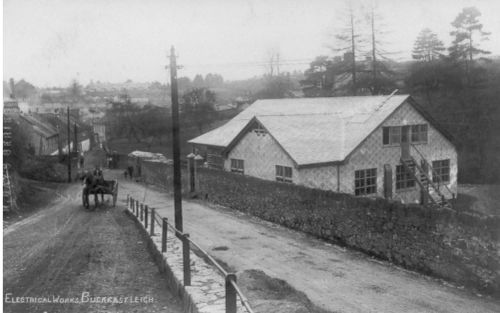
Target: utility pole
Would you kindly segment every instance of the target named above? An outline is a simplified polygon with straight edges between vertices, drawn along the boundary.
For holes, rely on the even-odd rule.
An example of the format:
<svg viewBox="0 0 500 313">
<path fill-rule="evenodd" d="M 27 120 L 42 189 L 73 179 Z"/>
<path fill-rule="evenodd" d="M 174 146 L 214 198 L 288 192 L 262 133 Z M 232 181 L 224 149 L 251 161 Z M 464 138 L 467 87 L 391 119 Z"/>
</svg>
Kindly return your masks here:
<svg viewBox="0 0 500 313">
<path fill-rule="evenodd" d="M 78 144 L 77 129 L 77 125 L 75 122 L 74 127 L 74 145 L 73 150 L 75 154 L 78 154 Z"/>
<path fill-rule="evenodd" d="M 58 159 L 60 163 L 62 160 L 62 154 L 61 131 L 59 116 L 58 117 L 57 123 L 58 143 Z"/>
<path fill-rule="evenodd" d="M 80 169 L 80 161 L 79 156 L 80 156 L 78 152 L 78 144 L 77 129 L 77 125 L 75 121 L 74 126 L 74 145 L 73 149 L 74 153 L 77 157 L 77 169 Z"/>
<path fill-rule="evenodd" d="M 174 47 L 172 45 L 170 53 L 170 66 L 169 64 L 171 81 L 172 122 L 173 144 L 173 155 L 174 177 L 173 181 L 174 185 L 174 202 L 175 224 L 175 228 L 182 232 L 183 232 L 182 204 L 181 183 L 180 147 L 179 124 L 179 110 L 178 97 L 177 74 L 177 67 Z"/>
<path fill-rule="evenodd" d="M 67 136 L 68 150 L 67 148 L 68 154 L 68 164 L 67 162 L 68 168 L 68 183 L 71 183 L 71 155 L 70 148 L 71 138 L 70 121 L 70 110 L 68 105 L 67 110 Z"/>
</svg>

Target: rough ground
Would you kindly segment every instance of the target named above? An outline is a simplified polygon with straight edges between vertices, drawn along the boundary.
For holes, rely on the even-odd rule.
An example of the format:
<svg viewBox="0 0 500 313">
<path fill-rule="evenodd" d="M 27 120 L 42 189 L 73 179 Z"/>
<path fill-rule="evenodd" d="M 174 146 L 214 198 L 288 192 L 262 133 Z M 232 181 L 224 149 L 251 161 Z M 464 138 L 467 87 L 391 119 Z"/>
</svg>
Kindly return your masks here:
<svg viewBox="0 0 500 313">
<path fill-rule="evenodd" d="M 489 215 L 495 215 L 500 216 L 500 205 L 497 204 L 500 202 L 500 185 L 483 185 L 463 184 L 458 186 L 458 195 L 456 203 L 458 210 L 473 211 Z"/>
<path fill-rule="evenodd" d="M 260 270 L 270 277 L 284 280 L 294 288 L 302 292 L 317 306 L 330 312 L 381 312 L 388 313 L 411 312 L 461 312 L 465 313 L 482 312 L 500 312 L 500 301 L 474 294 L 466 290 L 445 284 L 438 280 L 393 266 L 389 263 L 372 259 L 363 254 L 318 240 L 299 232 L 294 231 L 233 211 L 208 205 L 202 202 L 184 201 L 183 206 L 184 229 L 198 243 L 215 257 L 240 273 L 249 270 Z M 123 199 L 128 192 L 135 198 L 155 208 L 163 215 L 173 221 L 173 201 L 167 192 L 153 186 L 122 180 L 120 191 Z M 249 296 L 251 303 L 260 300 Z"/>
<path fill-rule="evenodd" d="M 54 190 L 57 196 L 54 200 L 30 216 L 4 228 L 4 249 L 3 270 L 4 302 L 8 293 L 13 297 L 46 297 L 51 300 L 55 297 L 81 299 L 82 293 L 88 292 L 90 297 L 124 297 L 143 297 L 147 296 L 147 301 L 153 299 L 153 303 L 128 303 L 114 304 L 92 303 L 68 304 L 38 304 L 4 303 L 4 312 L 164 312 L 181 313 L 180 303 L 167 289 L 165 280 L 160 277 L 158 270 L 147 251 L 136 226 L 123 212 L 123 208 L 102 207 L 92 212 L 84 210 L 81 204 L 81 185 L 73 184 L 66 187 L 61 187 Z"/>
</svg>

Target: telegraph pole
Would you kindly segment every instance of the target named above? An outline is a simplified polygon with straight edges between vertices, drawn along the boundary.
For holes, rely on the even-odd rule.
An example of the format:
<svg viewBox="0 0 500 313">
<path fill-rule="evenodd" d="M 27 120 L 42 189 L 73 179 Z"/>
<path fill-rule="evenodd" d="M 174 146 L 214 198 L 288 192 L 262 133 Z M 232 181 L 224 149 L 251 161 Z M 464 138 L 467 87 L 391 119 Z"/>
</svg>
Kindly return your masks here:
<svg viewBox="0 0 500 313">
<path fill-rule="evenodd" d="M 76 155 L 78 152 L 78 144 L 77 125 L 75 122 L 74 127 L 74 145 L 73 150 Z"/>
<path fill-rule="evenodd" d="M 172 106 L 171 105 L 172 115 L 173 151 L 174 181 L 174 202 L 175 224 L 175 228 L 182 232 L 183 232 L 182 204 L 181 185 L 181 176 L 180 153 L 179 119 L 178 89 L 177 82 L 177 67 L 174 47 L 172 45 L 170 53 L 170 66 L 169 64 L 171 81 L 171 98 Z"/>
<path fill-rule="evenodd" d="M 67 162 L 68 168 L 68 183 L 71 183 L 71 158 L 70 145 L 71 141 L 70 118 L 70 110 L 68 105 L 67 110 L 67 135 L 68 151 L 68 164 Z"/>
</svg>

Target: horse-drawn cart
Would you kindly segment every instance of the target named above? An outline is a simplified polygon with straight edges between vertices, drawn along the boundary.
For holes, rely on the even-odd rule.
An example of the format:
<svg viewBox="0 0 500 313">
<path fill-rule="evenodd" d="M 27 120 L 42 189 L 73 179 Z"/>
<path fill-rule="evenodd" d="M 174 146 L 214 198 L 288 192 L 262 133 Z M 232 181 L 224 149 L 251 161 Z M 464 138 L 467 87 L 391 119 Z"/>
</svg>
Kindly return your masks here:
<svg viewBox="0 0 500 313">
<path fill-rule="evenodd" d="M 104 202 L 104 195 L 112 195 L 113 199 L 113 207 L 115 207 L 117 199 L 118 191 L 118 182 L 115 178 L 115 180 L 104 180 L 100 182 L 90 182 L 88 184 L 85 180 L 85 185 L 82 194 L 82 199 L 83 205 L 87 210 L 90 206 L 89 201 L 89 195 L 93 194 L 95 201 L 95 207 L 97 207 L 99 203 L 98 199 L 98 195 L 101 194 L 101 201 Z"/>
</svg>

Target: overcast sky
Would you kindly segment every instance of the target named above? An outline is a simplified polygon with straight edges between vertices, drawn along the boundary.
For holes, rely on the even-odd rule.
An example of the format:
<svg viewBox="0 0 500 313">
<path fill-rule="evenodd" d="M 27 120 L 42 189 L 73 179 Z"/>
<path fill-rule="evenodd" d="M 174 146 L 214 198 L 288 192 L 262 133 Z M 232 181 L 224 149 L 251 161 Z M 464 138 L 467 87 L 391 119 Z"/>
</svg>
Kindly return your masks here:
<svg viewBox="0 0 500 313">
<path fill-rule="evenodd" d="M 178 75 L 192 77 L 197 73 L 205 74 L 209 72 L 222 74 L 226 80 L 247 78 L 265 73 L 264 64 L 271 50 L 280 52 L 283 70 L 306 69 L 307 63 L 320 54 L 333 55 L 327 46 L 332 44 L 331 37 L 342 23 L 342 13 L 347 1 L 333 0 L 98 0 L 4 0 L 3 15 L 3 58 L 4 80 L 13 77 L 17 80 L 23 78 L 39 86 L 67 86 L 73 78 L 85 84 L 92 80 L 122 82 L 129 78 L 135 81 L 168 81 L 165 67 L 170 46 L 175 45 L 179 57 L 178 63 L 185 66 Z M 490 40 L 480 44 L 485 48 L 500 56 L 500 0 L 378 0 L 378 7 L 384 18 L 387 45 L 385 50 L 398 51 L 397 59 L 409 59 L 416 36 L 423 27 L 430 27 L 447 46 L 451 41 L 449 34 L 452 28 L 450 24 L 465 6 L 476 6 L 482 13 L 481 19 L 485 30 L 492 32 Z"/>
</svg>

